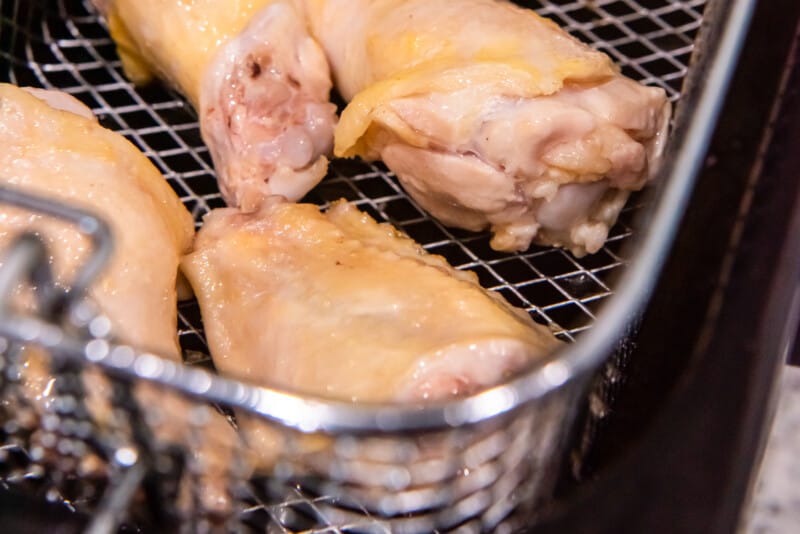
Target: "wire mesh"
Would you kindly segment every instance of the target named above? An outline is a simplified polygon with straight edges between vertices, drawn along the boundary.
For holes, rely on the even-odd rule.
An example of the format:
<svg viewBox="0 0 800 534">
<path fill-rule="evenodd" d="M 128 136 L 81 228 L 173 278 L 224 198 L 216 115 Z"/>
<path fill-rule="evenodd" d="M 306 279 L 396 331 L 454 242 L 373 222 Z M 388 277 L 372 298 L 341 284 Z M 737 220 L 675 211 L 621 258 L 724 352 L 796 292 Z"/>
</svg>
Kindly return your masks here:
<svg viewBox="0 0 800 534">
<path fill-rule="evenodd" d="M 200 225 L 201 217 L 212 208 L 223 206 L 208 151 L 201 140 L 197 116 L 184 99 L 159 83 L 134 88 L 124 76 L 113 43 L 87 1 L 61 0 L 19 12 L 19 2 L 4 2 L 0 30 L 0 55 L 7 67 L 0 72 L 0 78 L 21 85 L 60 89 L 74 96 L 91 108 L 103 125 L 124 135 L 144 152 L 164 175 Z M 600 304 L 611 292 L 610 279 L 626 263 L 619 250 L 631 235 L 630 220 L 639 206 L 630 201 L 601 252 L 578 260 L 565 251 L 534 246 L 520 254 L 499 253 L 489 248 L 489 236 L 448 228 L 427 216 L 401 189 L 391 172 L 383 164 L 351 160 L 336 160 L 324 181 L 303 199 L 321 205 L 345 197 L 377 219 L 394 224 L 433 253 L 441 254 L 457 268 L 474 270 L 485 287 L 499 292 L 514 305 L 526 308 L 537 322 L 550 325 L 562 339 L 570 340 L 593 323 Z M 666 89 L 672 101 L 677 101 L 697 31 L 702 22 L 703 1 L 584 1 L 527 2 L 577 36 L 611 55 L 629 76 Z M 196 355 L 207 353 L 199 314 L 193 302 L 180 307 L 180 337 L 183 348 Z"/>
<path fill-rule="evenodd" d="M 114 44 L 87 0 L 60 0 L 32 2 L 0 1 L 0 81 L 62 90 L 78 98 L 97 115 L 102 125 L 123 134 L 152 161 L 194 216 L 197 227 L 208 210 L 223 206 L 208 151 L 201 138 L 196 114 L 184 99 L 160 83 L 135 88 L 124 76 Z M 559 337 L 570 341 L 594 323 L 599 308 L 613 290 L 613 281 L 627 262 L 620 251 L 633 234 L 632 219 L 643 206 L 634 194 L 611 232 L 605 246 L 596 254 L 577 259 L 564 250 L 534 246 L 521 253 L 499 253 L 489 247 L 489 233 L 474 233 L 445 227 L 428 216 L 400 187 L 394 176 L 383 164 L 351 160 L 334 160 L 325 179 L 303 199 L 323 206 L 343 197 L 378 220 L 392 223 L 432 252 L 443 256 L 456 268 L 474 270 L 483 286 L 502 294 L 511 304 L 526 309 L 537 322 L 550 325 Z M 556 21 L 575 36 L 608 53 L 629 77 L 664 88 L 673 102 L 678 101 L 697 33 L 703 22 L 704 1 L 636 0 L 555 0 L 519 2 Z M 294 486 L 281 486 L 269 498 L 255 492 L 249 497 L 253 505 L 242 512 L 243 521 L 276 532 L 289 532 L 298 526 L 320 532 L 389 532 L 389 525 L 372 517 L 366 508 L 344 518 L 332 499 Z M 209 358 L 198 307 L 191 301 L 179 305 L 179 337 L 189 363 L 208 363 Z M 3 474 L 0 480 L 35 479 L 43 474 L 25 458 L 27 452 L 10 445 L 0 450 L 0 457 L 15 460 L 20 467 Z"/>
</svg>

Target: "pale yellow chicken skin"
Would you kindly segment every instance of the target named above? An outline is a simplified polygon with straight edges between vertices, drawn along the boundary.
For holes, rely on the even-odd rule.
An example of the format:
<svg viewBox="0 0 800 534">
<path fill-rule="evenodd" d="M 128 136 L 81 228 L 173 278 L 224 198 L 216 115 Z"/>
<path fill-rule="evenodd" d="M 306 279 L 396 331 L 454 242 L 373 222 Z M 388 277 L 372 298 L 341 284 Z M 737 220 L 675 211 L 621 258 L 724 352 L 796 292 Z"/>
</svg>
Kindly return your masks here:
<svg viewBox="0 0 800 534">
<path fill-rule="evenodd" d="M 112 258 L 102 275 L 89 289 L 89 296 L 100 311 L 110 319 L 114 339 L 180 362 L 181 354 L 177 338 L 177 300 L 176 287 L 180 256 L 190 248 L 194 234 L 193 218 L 152 163 L 124 137 L 101 126 L 88 108 L 66 93 L 21 88 L 0 83 L 0 184 L 83 208 L 103 218 L 110 226 L 115 243 Z M 88 240 L 67 223 L 5 205 L 0 208 L 0 252 L 23 232 L 33 232 L 45 242 L 56 283 L 68 286 L 92 246 Z M 232 427 L 221 417 L 212 417 L 208 422 L 206 444 L 191 453 L 192 461 L 204 463 L 201 505 L 209 513 L 226 513 L 230 508 L 224 476 L 231 464 L 229 455 L 237 437 Z M 20 352 L 22 390 L 26 405 L 31 406 L 35 417 L 42 417 L 51 407 L 57 393 L 48 358 L 40 349 L 25 346 Z M 168 396 L 148 383 L 137 384 L 135 394 L 144 408 L 158 404 L 162 418 L 153 424 L 156 437 L 167 442 L 184 443 L 190 427 L 185 418 L 189 410 L 187 401 L 174 394 Z M 87 408 L 100 428 L 118 424 L 111 411 L 112 388 L 106 377 L 94 368 L 83 372 Z M 78 476 L 93 476 L 100 467 L 97 458 L 87 453 L 76 469 Z M 29 295 L 20 285 L 18 305 L 29 306 Z M 20 409 L 8 399 L 1 400 L 12 413 Z"/>
<path fill-rule="evenodd" d="M 388 224 L 379 224 L 353 206 L 340 201 L 323 214 L 315 205 L 285 203 L 277 199 L 255 214 L 243 214 L 231 209 L 214 210 L 206 217 L 191 254 L 181 264 L 198 297 L 212 356 L 219 372 L 248 381 L 326 397 L 356 402 L 433 400 L 467 394 L 500 381 L 558 345 L 548 329 L 533 322 L 525 311 L 513 308 L 498 295 L 481 288 L 474 273 L 455 270 L 442 257 L 432 255 Z"/>
<path fill-rule="evenodd" d="M 478 231 L 489 227 L 495 234 L 491 245 L 498 250 L 524 250 L 533 242 L 563 246 L 579 256 L 601 248 L 630 191 L 640 189 L 658 167 L 671 108 L 661 88 L 644 87 L 619 74 L 609 57 L 588 47 L 534 12 L 501 0 L 303 0 L 307 17 L 328 58 L 338 90 L 349 102 L 335 131 L 335 155 L 383 160 L 417 202 L 445 224 Z"/>
<path fill-rule="evenodd" d="M 94 0 L 95 5 L 106 17 L 111 34 L 116 42 L 125 72 L 136 83 L 146 83 L 154 75 L 166 80 L 185 95 L 198 112 L 202 135 L 211 153 L 223 195 L 230 205 L 252 211 L 267 196 L 275 193 L 297 201 L 325 175 L 336 117 L 335 108 L 329 101 L 331 82 L 327 63 L 318 45 L 309 35 L 304 21 L 291 0 Z"/>
<path fill-rule="evenodd" d="M 193 219 L 169 185 L 146 157 L 122 136 L 103 128 L 80 102 L 63 93 L 39 91 L 30 92 L 8 84 L 0 84 L 0 184 L 38 194 L 90 210 L 108 222 L 114 237 L 114 255 L 102 277 L 91 287 L 90 296 L 111 320 L 117 337 L 125 342 L 172 357 L 179 357 L 176 329 L 176 281 L 180 255 L 190 247 L 194 233 Z M 23 231 L 34 231 L 42 237 L 52 255 L 51 262 L 58 282 L 68 284 L 88 254 L 90 242 L 67 224 L 4 205 L 0 217 L 0 250 Z"/>
</svg>

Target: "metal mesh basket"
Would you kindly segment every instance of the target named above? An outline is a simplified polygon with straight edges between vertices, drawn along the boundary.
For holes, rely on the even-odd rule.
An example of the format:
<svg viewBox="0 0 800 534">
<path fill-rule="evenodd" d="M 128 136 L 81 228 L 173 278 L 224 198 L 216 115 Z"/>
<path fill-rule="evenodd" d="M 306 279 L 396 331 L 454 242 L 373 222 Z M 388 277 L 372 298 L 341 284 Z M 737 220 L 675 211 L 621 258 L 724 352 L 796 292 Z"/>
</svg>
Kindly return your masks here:
<svg viewBox="0 0 800 534">
<path fill-rule="evenodd" d="M 198 309 L 193 301 L 179 305 L 179 336 L 188 366 L 176 365 L 104 338 L 108 323 L 84 302 L 74 300 L 43 317 L 18 316 L 7 306 L 0 307 L 0 351 L 3 425 L 0 431 L 0 483 L 90 514 L 92 532 L 111 530 L 124 521 L 146 526 L 172 524 L 189 530 L 250 528 L 272 532 L 396 532 L 505 530 L 528 523 L 552 489 L 588 379 L 555 356 L 516 381 L 455 402 L 412 408 L 397 406 L 357 406 L 302 397 L 222 379 L 203 369 L 209 360 Z M 111 39 L 88 3 L 80 0 L 35 1 L 1 0 L 0 5 L 0 81 L 65 90 L 89 106 L 105 126 L 124 135 L 150 157 L 199 223 L 204 213 L 223 204 L 193 109 L 181 98 L 159 84 L 135 88 L 125 79 Z M 446 228 L 425 214 L 399 187 L 393 175 L 381 164 L 337 159 L 325 180 L 304 199 L 322 205 L 343 197 L 380 221 L 388 221 L 458 268 L 476 271 L 482 285 L 498 292 L 577 347 L 573 360 L 591 349 L 579 349 L 625 265 L 637 213 L 650 209 L 640 198 L 632 198 L 601 252 L 579 259 L 559 249 L 535 247 L 518 254 L 497 253 L 489 247 L 489 236 Z M 611 55 L 629 76 L 666 89 L 672 101 L 679 101 L 700 30 L 721 2 L 650 0 L 557 0 L 527 4 Z M 0 282 L 42 276 L 37 286 L 47 288 L 47 278 L 36 265 L 38 245 L 27 236 L 7 254 Z M 43 370 L 55 379 L 56 402 L 42 408 L 23 387 L 24 364 L 35 349 Z M 0 198 L 85 227 L 90 215 L 4 190 Z M 254 456 L 246 441 L 271 439 L 268 458 Z M 97 259 L 106 253 L 102 231 L 96 235 Z M 596 368 L 605 348 L 600 344 L 590 366 Z"/>
</svg>

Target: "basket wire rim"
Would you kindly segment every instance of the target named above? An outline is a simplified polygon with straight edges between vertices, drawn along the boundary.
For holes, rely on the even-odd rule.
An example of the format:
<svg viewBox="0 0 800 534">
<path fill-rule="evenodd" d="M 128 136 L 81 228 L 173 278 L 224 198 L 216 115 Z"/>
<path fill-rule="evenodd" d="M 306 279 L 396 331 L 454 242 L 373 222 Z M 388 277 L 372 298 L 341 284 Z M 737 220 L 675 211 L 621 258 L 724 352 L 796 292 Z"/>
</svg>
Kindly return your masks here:
<svg viewBox="0 0 800 534">
<path fill-rule="evenodd" d="M 655 181 L 662 185 L 653 206 L 650 223 L 640 232 L 631 261 L 594 325 L 575 341 L 539 359 L 513 379 L 471 395 L 455 399 L 404 404 L 365 402 L 357 403 L 287 390 L 283 388 L 251 384 L 171 361 L 156 355 L 99 339 L 79 339 L 49 323 L 33 317 L 1 317 L 0 335 L 15 338 L 14 326 L 30 333 L 26 341 L 57 347 L 66 354 L 84 359 L 121 374 L 158 383 L 185 393 L 236 408 L 241 408 L 302 432 L 349 433 L 394 432 L 432 430 L 479 423 L 516 409 L 581 379 L 601 365 L 620 338 L 635 313 L 646 302 L 668 253 L 707 148 L 735 64 L 756 0 L 735 0 L 729 3 L 718 0 L 709 2 L 707 9 L 715 27 L 722 29 L 712 42 L 704 43 L 715 52 L 702 57 L 692 72 L 703 71 L 704 75 L 694 100 L 687 99 L 680 104 L 694 112 L 679 115 L 675 130 L 685 130 L 677 141 L 674 134 L 667 147 L 667 164 L 656 173 Z"/>
</svg>

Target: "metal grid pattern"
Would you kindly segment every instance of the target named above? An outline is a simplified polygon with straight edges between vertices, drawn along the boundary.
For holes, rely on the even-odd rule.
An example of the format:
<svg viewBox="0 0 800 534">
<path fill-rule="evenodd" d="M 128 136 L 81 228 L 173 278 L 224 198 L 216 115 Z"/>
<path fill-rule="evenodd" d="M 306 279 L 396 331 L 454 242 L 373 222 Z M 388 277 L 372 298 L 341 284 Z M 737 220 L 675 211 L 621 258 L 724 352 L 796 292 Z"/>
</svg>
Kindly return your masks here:
<svg viewBox="0 0 800 534">
<path fill-rule="evenodd" d="M 361 438 L 341 436 L 318 457 L 287 464 L 283 469 L 303 469 L 309 464 L 313 473 L 326 473 L 324 480 L 313 479 L 301 486 L 274 479 L 255 479 L 246 487 L 244 501 L 253 505 L 242 509 L 239 517 L 243 523 L 260 531 L 277 532 L 447 532 L 512 531 L 527 524 L 538 501 L 533 497 L 542 495 L 536 488 L 551 487 L 559 468 L 550 461 L 559 441 L 550 439 L 549 427 L 559 427 L 569 404 L 554 396 L 533 410 L 497 419 L 482 427 L 416 436 Z"/>
<path fill-rule="evenodd" d="M 672 1 L 666 0 L 604 0 L 600 1 L 574 0 L 554 0 L 542 2 L 530 2 L 541 14 L 554 20 L 571 33 L 586 42 L 595 44 L 596 48 L 607 53 L 622 67 L 623 73 L 646 84 L 663 87 L 674 102 L 678 98 L 693 48 L 696 35 L 701 25 L 705 0 Z"/>
<path fill-rule="evenodd" d="M 95 513 L 95 521 L 106 513 L 135 522 L 147 532 L 147 525 L 162 518 L 194 532 L 212 530 L 224 523 L 239 532 L 243 526 L 262 532 L 416 532 L 485 531 L 501 526 L 508 530 L 529 518 L 531 510 L 555 479 L 558 464 L 551 461 L 561 440 L 551 438 L 563 428 L 564 413 L 572 408 L 565 389 L 529 410 L 517 411 L 476 425 L 427 433 L 384 436 L 330 436 L 302 434 L 262 420 L 238 418 L 240 429 L 273 433 L 278 454 L 269 476 L 250 476 L 254 459 L 243 440 L 210 407 L 141 380 L 131 384 L 107 379 L 94 368 L 77 368 L 70 362 L 51 360 L 43 351 L 37 357 L 8 344 L 0 352 L 0 385 L 4 401 L 0 408 L 0 443 L 0 485 L 62 503 L 68 510 Z M 54 403 L 44 402 L 30 382 L 30 358 L 48 360 L 51 373 L 62 378 L 68 372 L 74 380 L 54 383 L 58 396 Z M 109 494 L 134 489 L 147 472 L 148 509 L 104 507 Z M 83 434 L 77 431 L 84 422 L 89 427 Z M 91 439 L 74 439 L 86 435 L 92 426 Z M 190 451 L 203 451 L 204 461 Z"/>
<path fill-rule="evenodd" d="M 158 83 L 136 89 L 125 78 L 113 44 L 87 1 L 60 0 L 49 4 L 32 6 L 29 13 L 14 13 L 19 3 L 5 2 L 0 28 L 0 59 L 9 66 L 0 72 L 0 78 L 22 85 L 32 85 L 63 90 L 81 100 L 98 115 L 102 124 L 123 134 L 150 158 L 194 215 L 198 225 L 207 210 L 224 205 L 217 187 L 208 151 L 202 142 L 196 115 L 184 100 Z M 343 196 L 380 221 L 392 222 L 432 252 L 445 256 L 455 267 L 474 270 L 485 287 L 498 291 L 513 304 L 527 309 L 538 322 L 550 325 L 561 339 L 569 340 L 592 324 L 600 304 L 610 293 L 613 276 L 625 262 L 618 252 L 632 232 L 629 223 L 637 207 L 634 199 L 625 210 L 603 250 L 580 260 L 561 250 L 534 247 L 520 254 L 497 253 L 489 247 L 489 236 L 447 228 L 433 220 L 403 193 L 392 174 L 381 164 L 350 160 L 334 161 L 328 176 L 305 200 L 324 205 Z M 562 1 L 528 3 L 582 39 L 609 53 L 631 77 L 665 88 L 673 101 L 678 98 L 680 85 L 685 74 L 695 34 L 702 21 L 703 1 L 673 2 L 666 0 Z M 182 347 L 196 355 L 207 352 L 196 305 L 186 302 L 180 309 Z"/>
<path fill-rule="evenodd" d="M 141 149 L 163 174 L 200 225 L 203 214 L 224 204 L 217 187 L 208 151 L 201 141 L 196 114 L 182 98 L 158 83 L 142 88 L 133 87 L 125 78 L 113 44 L 87 0 L 56 0 L 35 2 L 0 1 L 0 81 L 64 90 L 89 106 L 105 126 L 120 133 Z M 641 207 L 634 195 L 599 253 L 579 259 L 562 250 L 534 246 L 524 253 L 510 254 L 491 250 L 488 235 L 447 228 L 430 218 L 402 191 L 393 175 L 381 163 L 366 163 L 359 160 L 333 161 L 327 178 L 304 199 L 324 206 L 341 197 L 353 202 L 377 220 L 390 222 L 422 244 L 428 251 L 442 255 L 455 267 L 474 270 L 483 286 L 499 292 L 512 304 L 525 308 L 538 322 L 550 325 L 562 339 L 571 340 L 593 323 L 597 310 L 613 289 L 613 280 L 626 263 L 619 251 L 634 232 L 630 222 Z M 669 0 L 553 0 L 520 2 L 557 21 L 569 31 L 610 54 L 628 76 L 665 88 L 673 102 L 678 100 L 696 34 L 702 23 L 703 0 L 676 2 Z M 275 500 L 253 494 L 251 507 L 242 514 L 260 526 L 268 524 L 269 531 L 287 532 L 299 525 L 315 532 L 390 531 L 386 523 L 372 519 L 368 509 L 342 519 L 336 501 L 287 485 Z M 188 301 L 179 307 L 181 343 L 190 362 L 208 362 L 197 304 Z M 27 471 L 26 453 L 10 445 L 0 451 L 0 457 L 18 458 L 20 466 L 4 484 L 14 477 L 35 479 L 42 476 L 40 470 Z"/>
</svg>

